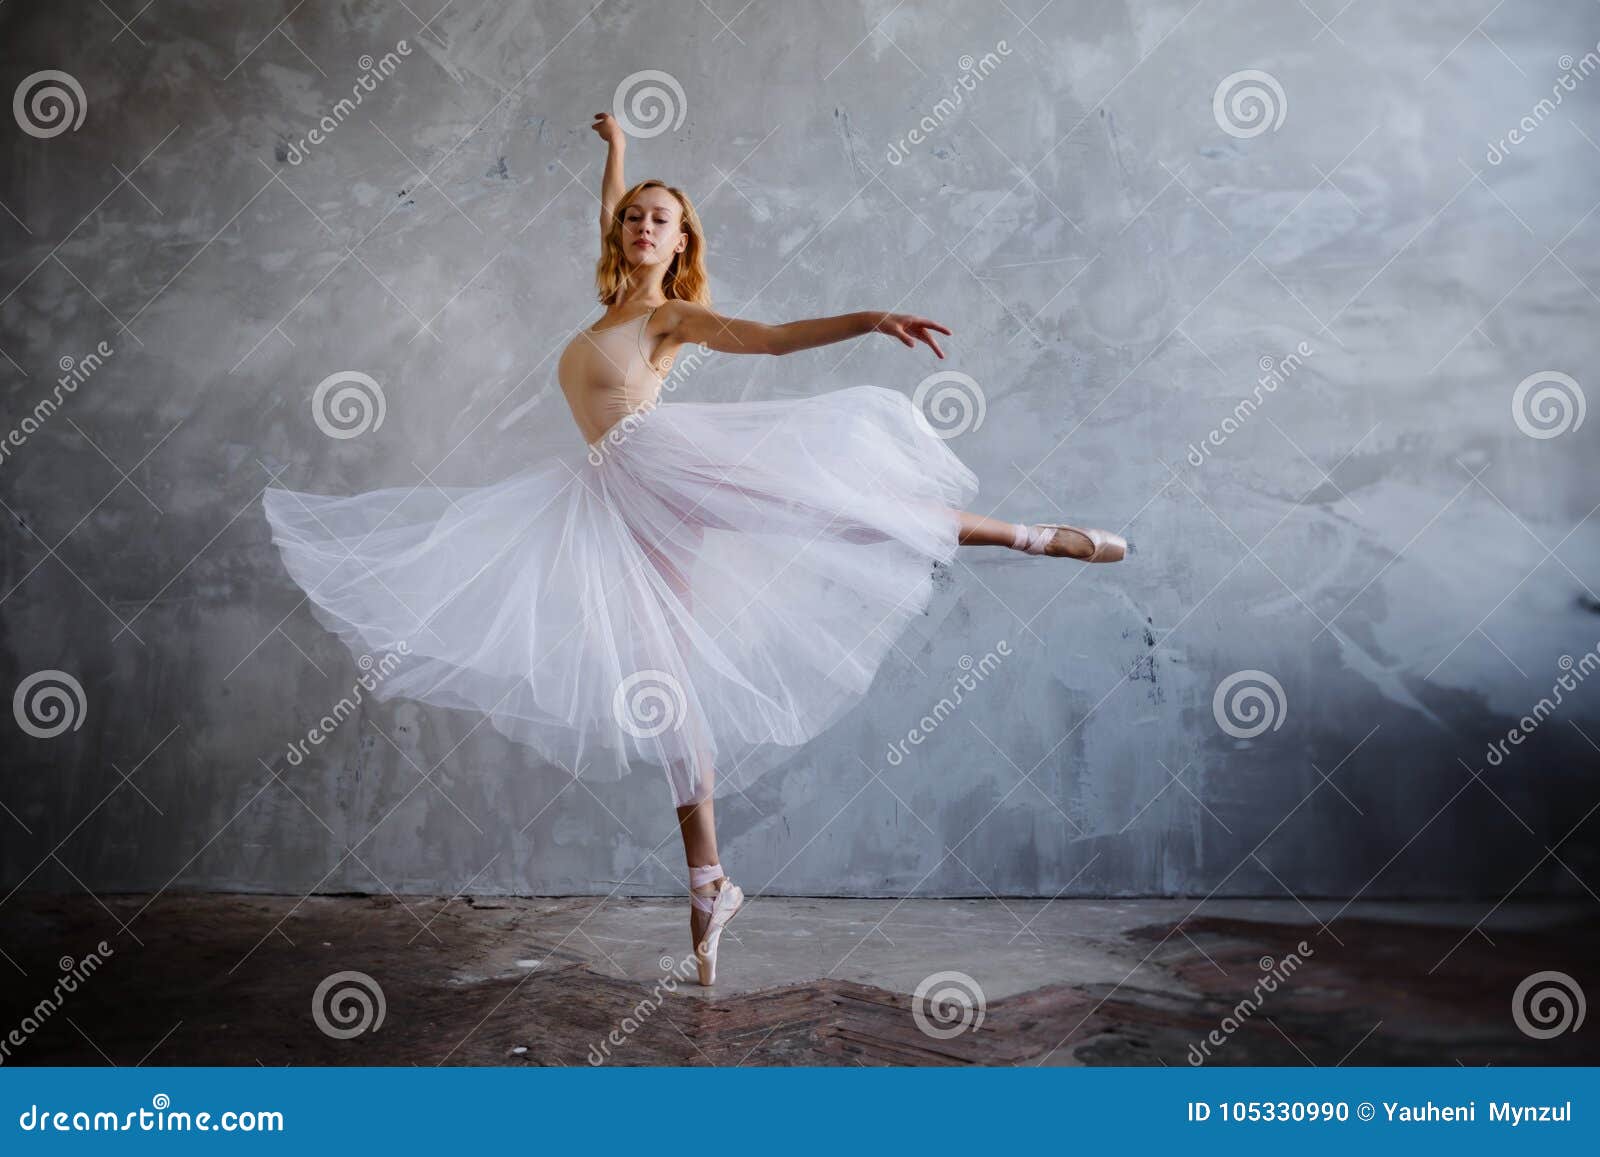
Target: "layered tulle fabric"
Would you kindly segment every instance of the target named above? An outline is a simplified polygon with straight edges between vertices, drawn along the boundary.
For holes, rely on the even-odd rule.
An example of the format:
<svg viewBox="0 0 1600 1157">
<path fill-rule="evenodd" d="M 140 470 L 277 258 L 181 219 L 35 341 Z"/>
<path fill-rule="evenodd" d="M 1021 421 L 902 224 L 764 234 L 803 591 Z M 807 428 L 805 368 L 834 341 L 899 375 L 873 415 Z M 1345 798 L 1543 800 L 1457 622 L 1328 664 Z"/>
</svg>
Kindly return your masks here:
<svg viewBox="0 0 1600 1157">
<path fill-rule="evenodd" d="M 919 418 L 904 394 L 861 385 L 804 399 L 732 403 L 663 402 L 621 422 L 600 440 L 483 487 L 391 488 L 338 498 L 269 487 L 263 508 L 289 573 L 306 592 L 315 616 L 358 654 L 406 653 L 372 693 L 483 713 L 497 730 L 572 773 L 599 780 L 622 777 L 636 760 L 663 767 L 678 805 L 720 793 L 727 776 L 755 748 L 798 746 L 824 729 L 864 695 L 897 635 L 930 603 L 933 562 L 948 562 L 958 543 L 955 514 L 978 490 L 975 476 Z"/>
</svg>

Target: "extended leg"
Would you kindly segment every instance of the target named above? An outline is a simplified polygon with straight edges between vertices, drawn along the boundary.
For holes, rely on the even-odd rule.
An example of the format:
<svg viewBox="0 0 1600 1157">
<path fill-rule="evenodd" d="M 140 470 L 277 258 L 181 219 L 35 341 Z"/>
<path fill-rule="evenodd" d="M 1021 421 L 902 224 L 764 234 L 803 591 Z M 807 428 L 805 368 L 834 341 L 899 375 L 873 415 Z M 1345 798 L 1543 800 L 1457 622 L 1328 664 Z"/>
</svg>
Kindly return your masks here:
<svg viewBox="0 0 1600 1157">
<path fill-rule="evenodd" d="M 956 512 L 960 522 L 959 541 L 962 546 L 991 546 L 1012 547 L 1015 539 L 1016 524 L 962 510 Z"/>
<path fill-rule="evenodd" d="M 961 525 L 960 542 L 963 546 L 1004 546 L 1014 550 L 1026 550 L 1030 541 L 1042 542 L 1044 548 L 1036 552 L 1055 558 L 1076 558 L 1082 562 L 1118 562 L 1127 544 L 1121 537 L 1103 530 L 1078 530 L 1077 526 L 1045 526 L 1038 528 L 976 514 L 968 510 L 956 510 Z M 1051 533 L 1050 539 L 1043 538 L 1044 533 Z"/>
<path fill-rule="evenodd" d="M 1106 562 L 1120 560 L 1127 544 L 1119 537 L 1104 531 L 1083 529 L 1062 525 L 1041 529 L 943 506 L 944 511 L 958 523 L 958 544 L 966 546 L 996 546 L 1023 551 L 1033 542 L 1043 548 L 1034 552 L 1053 557 L 1067 557 L 1082 561 Z M 891 536 L 875 528 L 855 525 L 835 518 L 829 527 L 832 537 L 861 544 L 882 541 Z"/>
</svg>

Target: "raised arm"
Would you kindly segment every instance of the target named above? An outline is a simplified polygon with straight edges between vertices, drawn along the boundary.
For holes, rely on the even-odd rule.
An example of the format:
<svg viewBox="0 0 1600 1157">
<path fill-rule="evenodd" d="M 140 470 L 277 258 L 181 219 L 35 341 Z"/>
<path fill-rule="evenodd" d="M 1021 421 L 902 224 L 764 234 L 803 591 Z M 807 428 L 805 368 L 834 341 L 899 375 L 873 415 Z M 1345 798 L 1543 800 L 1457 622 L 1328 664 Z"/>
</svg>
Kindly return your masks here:
<svg viewBox="0 0 1600 1157">
<path fill-rule="evenodd" d="M 876 332 L 891 336 L 914 349 L 918 341 L 926 343 L 941 360 L 944 356 L 932 333 L 952 334 L 941 324 L 914 315 L 879 311 L 864 311 L 777 324 L 770 324 L 723 316 L 704 306 L 686 301 L 670 302 L 673 335 L 684 344 L 699 344 L 720 352 L 779 355 L 830 344 Z"/>
<path fill-rule="evenodd" d="M 611 224 L 612 218 L 626 189 L 624 177 L 624 159 L 626 135 L 611 113 L 597 113 L 591 128 L 608 144 L 608 154 L 603 173 L 601 191 L 600 227 L 602 244 Z"/>
</svg>

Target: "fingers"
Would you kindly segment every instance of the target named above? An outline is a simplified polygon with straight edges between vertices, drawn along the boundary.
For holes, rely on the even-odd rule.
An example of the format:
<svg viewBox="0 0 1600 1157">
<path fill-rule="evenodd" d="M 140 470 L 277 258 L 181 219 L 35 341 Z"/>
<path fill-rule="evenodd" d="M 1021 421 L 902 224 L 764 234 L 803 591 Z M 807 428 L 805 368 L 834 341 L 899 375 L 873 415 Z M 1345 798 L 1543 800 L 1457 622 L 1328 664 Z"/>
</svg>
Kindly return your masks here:
<svg viewBox="0 0 1600 1157">
<path fill-rule="evenodd" d="M 910 327 L 917 337 L 928 344 L 929 346 L 941 360 L 945 357 L 942 350 L 929 331 L 937 331 L 950 336 L 951 331 L 939 324 L 926 319 L 915 318 L 910 321 Z"/>
<path fill-rule="evenodd" d="M 888 324 L 880 323 L 881 330 L 891 334 L 909 348 L 914 348 L 918 342 L 925 342 L 941 360 L 946 359 L 942 349 L 929 331 L 935 331 L 947 335 L 952 335 L 952 331 L 946 327 L 930 320 L 907 315 L 891 316 L 885 320 Z"/>
</svg>

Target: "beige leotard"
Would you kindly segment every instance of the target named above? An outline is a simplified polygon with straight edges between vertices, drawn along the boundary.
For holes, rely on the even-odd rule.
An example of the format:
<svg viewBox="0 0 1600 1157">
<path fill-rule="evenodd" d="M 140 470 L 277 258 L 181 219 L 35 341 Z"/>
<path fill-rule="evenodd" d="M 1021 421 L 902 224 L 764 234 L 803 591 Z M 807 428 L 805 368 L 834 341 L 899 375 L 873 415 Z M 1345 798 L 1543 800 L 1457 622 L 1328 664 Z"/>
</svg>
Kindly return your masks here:
<svg viewBox="0 0 1600 1157">
<path fill-rule="evenodd" d="M 627 416 L 655 402 L 664 380 L 653 367 L 653 355 L 645 350 L 646 331 L 655 307 L 638 318 L 599 329 L 585 328 L 564 349 L 557 364 L 557 377 L 584 440 L 592 445 L 601 440 L 607 431 Z M 669 368 L 670 357 L 661 360 L 661 369 Z"/>
</svg>

